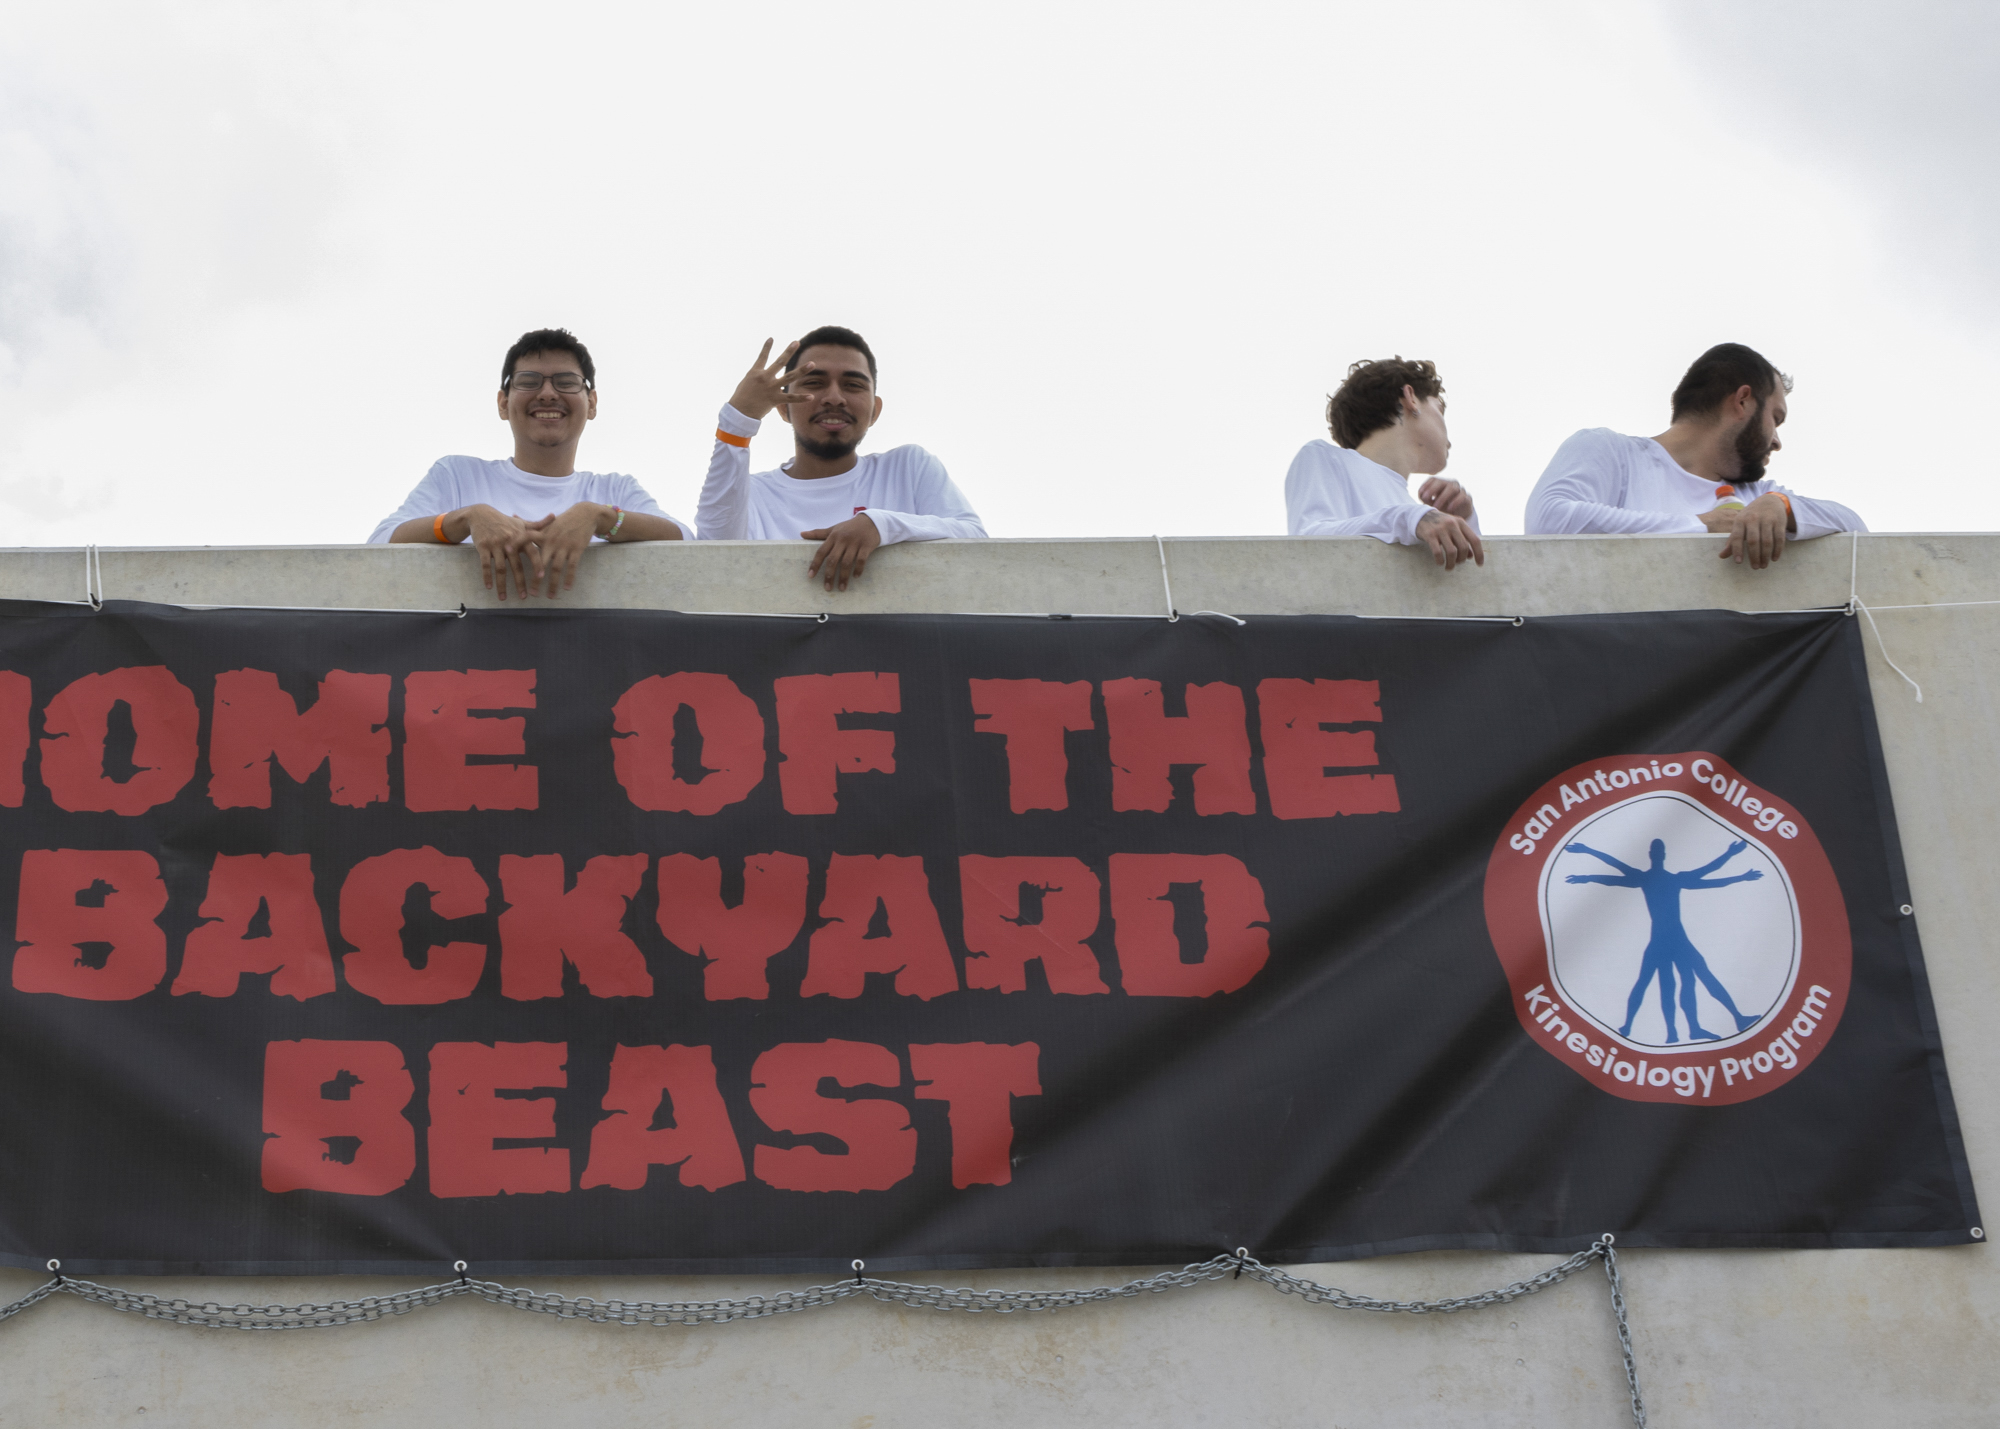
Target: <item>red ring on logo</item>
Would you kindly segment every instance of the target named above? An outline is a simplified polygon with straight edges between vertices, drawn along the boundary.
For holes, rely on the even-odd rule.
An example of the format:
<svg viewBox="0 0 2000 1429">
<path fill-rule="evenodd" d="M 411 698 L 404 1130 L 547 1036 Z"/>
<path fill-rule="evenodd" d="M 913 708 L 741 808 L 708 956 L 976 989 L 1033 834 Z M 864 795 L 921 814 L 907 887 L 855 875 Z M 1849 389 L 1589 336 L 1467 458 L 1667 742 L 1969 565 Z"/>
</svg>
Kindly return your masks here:
<svg viewBox="0 0 2000 1429">
<path fill-rule="evenodd" d="M 1484 892 L 1488 930 L 1508 980 L 1515 1012 L 1530 1039 L 1601 1090 L 1630 1100 L 1720 1106 L 1753 1099 L 1781 1087 L 1806 1069 L 1826 1044 L 1844 1013 L 1852 972 L 1852 939 L 1844 899 L 1826 854 L 1809 825 L 1787 802 L 1744 780 L 1734 768 L 1713 754 L 1696 751 L 1674 755 L 1618 756 L 1573 767 L 1547 782 L 1507 821 L 1490 856 Z M 1691 800 L 1764 850 L 1789 877 L 1799 917 L 1799 965 L 1779 1007 L 1761 1020 L 1756 1041 L 1723 1048 L 1709 1041 L 1639 1049 L 1593 1025 L 1580 1028 L 1564 1016 L 1544 932 L 1540 888 L 1547 860 L 1585 817 L 1633 798 L 1638 793 L 1675 793 Z M 1752 801 L 1779 814 L 1778 824 L 1765 830 L 1741 806 Z"/>
</svg>

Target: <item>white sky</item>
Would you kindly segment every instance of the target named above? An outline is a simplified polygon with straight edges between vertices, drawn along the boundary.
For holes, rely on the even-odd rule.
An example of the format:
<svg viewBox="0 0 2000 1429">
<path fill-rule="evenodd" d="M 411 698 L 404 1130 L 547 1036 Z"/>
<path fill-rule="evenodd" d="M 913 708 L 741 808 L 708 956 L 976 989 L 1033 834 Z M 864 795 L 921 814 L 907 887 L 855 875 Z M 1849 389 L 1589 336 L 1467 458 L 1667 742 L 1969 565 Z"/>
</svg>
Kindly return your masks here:
<svg viewBox="0 0 2000 1429">
<path fill-rule="evenodd" d="M 671 511 L 691 516 L 719 407 L 762 340 L 837 321 L 863 331 L 882 360 L 880 446 L 916 441 L 940 455 L 997 536 L 1282 532 L 1282 475 L 1350 360 L 1398 353 L 1437 360 L 1447 384 L 1456 476 L 1473 490 L 1489 532 L 1519 531 L 1525 495 L 1559 440 L 1582 425 L 1655 433 L 1686 363 L 1714 341 L 1747 341 L 1798 378 L 1777 478 L 1855 506 L 1876 529 L 2000 529 L 2000 486 L 1987 477 L 2000 365 L 2000 6 L 1927 0 L 1893 6 L 1742 0 L 1504 4 L 763 4 L 178 4 L 12 7 L 0 55 L 0 545 L 359 542 L 441 454 L 511 452 L 491 399 L 505 346 L 526 328 L 567 325 L 592 348 L 603 398 L 581 464 L 636 474 Z M 759 467 L 789 454 L 774 435 L 756 444 Z"/>
</svg>

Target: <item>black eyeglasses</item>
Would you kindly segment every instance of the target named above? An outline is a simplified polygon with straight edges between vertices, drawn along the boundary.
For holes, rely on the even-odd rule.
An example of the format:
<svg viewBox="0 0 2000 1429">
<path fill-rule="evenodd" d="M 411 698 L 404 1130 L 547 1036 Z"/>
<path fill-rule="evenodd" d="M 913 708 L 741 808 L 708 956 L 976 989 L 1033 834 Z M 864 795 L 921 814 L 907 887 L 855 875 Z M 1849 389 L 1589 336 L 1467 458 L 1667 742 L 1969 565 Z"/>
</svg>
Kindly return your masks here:
<svg viewBox="0 0 2000 1429">
<path fill-rule="evenodd" d="M 525 392 L 539 391 L 545 380 L 559 393 L 574 394 L 584 389 L 587 384 L 583 377 L 574 373 L 561 373 L 547 378 L 541 373 L 530 371 L 519 371 L 511 375 L 504 385 Z"/>
</svg>

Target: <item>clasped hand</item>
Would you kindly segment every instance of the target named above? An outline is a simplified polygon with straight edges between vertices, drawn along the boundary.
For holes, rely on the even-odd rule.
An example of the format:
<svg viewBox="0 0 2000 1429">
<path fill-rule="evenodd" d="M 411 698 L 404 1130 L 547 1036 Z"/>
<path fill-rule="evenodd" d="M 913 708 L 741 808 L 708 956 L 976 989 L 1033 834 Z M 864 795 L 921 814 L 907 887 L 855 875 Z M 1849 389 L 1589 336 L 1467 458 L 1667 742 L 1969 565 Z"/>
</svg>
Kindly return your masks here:
<svg viewBox="0 0 2000 1429">
<path fill-rule="evenodd" d="M 505 602 L 510 579 L 522 599 L 539 592 L 554 600 L 562 589 L 572 589 L 578 562 L 595 534 L 601 510 L 595 503 L 579 502 L 559 515 L 552 513 L 530 522 L 488 506 L 475 507 L 467 514 L 471 541 L 479 552 L 483 584 Z"/>
</svg>

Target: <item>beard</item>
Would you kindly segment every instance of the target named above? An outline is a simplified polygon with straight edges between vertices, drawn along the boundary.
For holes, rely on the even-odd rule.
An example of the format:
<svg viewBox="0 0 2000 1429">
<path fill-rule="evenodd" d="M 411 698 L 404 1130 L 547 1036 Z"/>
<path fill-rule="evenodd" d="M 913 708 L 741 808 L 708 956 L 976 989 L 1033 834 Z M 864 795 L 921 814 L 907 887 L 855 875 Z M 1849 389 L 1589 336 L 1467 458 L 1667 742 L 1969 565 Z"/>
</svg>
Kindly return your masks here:
<svg viewBox="0 0 2000 1429">
<path fill-rule="evenodd" d="M 826 440 L 811 438 L 795 433 L 796 444 L 802 450 L 822 461 L 835 461 L 851 454 L 858 443 L 858 439 L 842 440 L 838 439 Z"/>
<path fill-rule="evenodd" d="M 1761 420 L 1764 404 L 1761 400 L 1750 420 L 1739 434 L 1735 443 L 1735 450 L 1739 463 L 1739 471 L 1732 483 L 1739 486 L 1754 483 L 1764 478 L 1771 446 L 1763 434 Z"/>
</svg>

